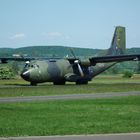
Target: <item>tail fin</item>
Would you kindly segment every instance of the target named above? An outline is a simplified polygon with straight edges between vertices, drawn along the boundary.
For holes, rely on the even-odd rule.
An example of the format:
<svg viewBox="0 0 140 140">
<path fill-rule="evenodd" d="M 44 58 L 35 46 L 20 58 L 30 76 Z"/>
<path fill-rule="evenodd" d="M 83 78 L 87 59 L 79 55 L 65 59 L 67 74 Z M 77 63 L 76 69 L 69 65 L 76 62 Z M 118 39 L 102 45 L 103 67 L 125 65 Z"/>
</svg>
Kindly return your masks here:
<svg viewBox="0 0 140 140">
<path fill-rule="evenodd" d="M 117 26 L 115 29 L 114 35 L 112 40 L 111 45 L 108 51 L 107 55 L 119 55 L 124 54 L 124 53 L 126 46 L 126 42 L 125 31 L 125 27 Z"/>
</svg>

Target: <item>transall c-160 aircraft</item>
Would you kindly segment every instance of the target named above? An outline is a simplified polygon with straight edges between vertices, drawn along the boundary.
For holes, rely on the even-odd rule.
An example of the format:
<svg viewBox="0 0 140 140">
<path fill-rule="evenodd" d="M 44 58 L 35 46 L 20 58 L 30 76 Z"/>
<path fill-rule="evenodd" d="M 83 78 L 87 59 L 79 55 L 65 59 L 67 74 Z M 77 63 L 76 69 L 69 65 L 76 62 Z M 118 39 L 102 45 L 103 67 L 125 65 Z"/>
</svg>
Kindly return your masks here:
<svg viewBox="0 0 140 140">
<path fill-rule="evenodd" d="M 74 57 L 70 58 L 47 58 L 27 57 L 0 57 L 1 63 L 6 63 L 9 61 L 25 61 L 25 65 L 21 73 L 21 77 L 25 80 L 30 82 L 32 86 L 33 85 L 37 85 L 38 83 L 49 82 L 53 82 L 55 86 L 56 85 L 64 85 L 67 81 L 72 82 L 76 82 L 76 84 L 88 84 L 88 81 L 91 81 L 93 77 L 103 72 L 114 65 L 119 62 L 128 61 L 140 61 L 140 54 L 125 55 L 124 53 L 126 46 L 125 31 L 125 27 L 117 26 L 114 33 L 110 48 L 108 50 L 106 55 L 104 56 L 94 57 L 94 56 L 90 58 L 87 60 L 82 60 L 76 57 L 72 51 Z"/>
</svg>

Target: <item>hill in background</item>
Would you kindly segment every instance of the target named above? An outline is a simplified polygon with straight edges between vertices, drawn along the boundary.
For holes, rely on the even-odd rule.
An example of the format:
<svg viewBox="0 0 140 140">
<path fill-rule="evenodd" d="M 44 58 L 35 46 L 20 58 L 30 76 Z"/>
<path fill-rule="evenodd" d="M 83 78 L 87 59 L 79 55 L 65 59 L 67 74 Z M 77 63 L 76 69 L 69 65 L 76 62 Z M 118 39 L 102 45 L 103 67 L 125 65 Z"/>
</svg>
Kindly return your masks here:
<svg viewBox="0 0 140 140">
<path fill-rule="evenodd" d="M 3 56 L 7 57 L 5 56 L 12 56 L 14 54 L 26 54 L 27 56 L 42 57 L 54 57 L 52 56 L 61 57 L 65 57 L 66 55 L 70 55 L 71 57 L 70 49 L 73 48 L 73 50 L 76 55 L 76 56 L 81 57 L 87 57 L 101 55 L 105 54 L 106 50 L 101 49 L 97 49 L 81 48 L 72 47 L 60 46 L 28 46 L 30 47 L 14 48 L 16 49 L 8 48 L 0 48 L 0 54 L 1 58 Z M 133 54 L 140 53 L 140 48 L 130 48 L 132 49 L 127 49 L 126 52 L 128 54 Z"/>
<path fill-rule="evenodd" d="M 74 52 L 78 57 L 87 56 L 92 56 L 96 55 L 102 51 L 103 50 L 98 49 L 94 49 L 80 48 L 71 47 L 59 46 L 31 46 L 29 47 L 25 47 L 13 49 L 11 48 L 0 48 L 0 55 L 3 56 L 12 56 L 14 54 L 25 54 L 29 56 L 40 57 L 54 57 L 52 56 L 61 57 L 65 57 L 67 55 L 71 55 L 70 50 L 72 48 L 73 48 Z"/>
</svg>

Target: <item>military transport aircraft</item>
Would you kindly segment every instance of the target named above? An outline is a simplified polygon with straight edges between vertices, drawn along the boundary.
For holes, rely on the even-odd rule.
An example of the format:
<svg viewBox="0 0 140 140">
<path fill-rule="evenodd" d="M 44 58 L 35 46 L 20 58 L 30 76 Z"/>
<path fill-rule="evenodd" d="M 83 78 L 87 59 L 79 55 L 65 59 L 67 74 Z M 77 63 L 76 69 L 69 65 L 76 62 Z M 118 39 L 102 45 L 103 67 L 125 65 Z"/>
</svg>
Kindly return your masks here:
<svg viewBox="0 0 140 140">
<path fill-rule="evenodd" d="M 136 54 L 126 55 L 124 53 L 126 44 L 125 33 L 125 27 L 117 26 L 115 29 L 114 35 L 112 40 L 111 45 L 107 52 L 105 56 L 93 57 L 92 57 L 87 60 L 83 60 L 76 57 L 72 51 L 74 57 L 70 58 L 46 58 L 26 57 L 0 57 L 1 63 L 6 63 L 9 61 L 25 61 L 25 65 L 21 73 L 21 77 L 25 80 L 30 82 L 32 86 L 33 85 L 37 85 L 37 83 L 49 82 L 53 82 L 56 85 L 64 85 L 66 81 L 72 82 L 76 82 L 76 84 L 88 84 L 88 81 L 91 81 L 93 77 L 103 72 L 112 66 L 119 62 L 128 61 L 140 61 L 140 54 Z"/>
</svg>

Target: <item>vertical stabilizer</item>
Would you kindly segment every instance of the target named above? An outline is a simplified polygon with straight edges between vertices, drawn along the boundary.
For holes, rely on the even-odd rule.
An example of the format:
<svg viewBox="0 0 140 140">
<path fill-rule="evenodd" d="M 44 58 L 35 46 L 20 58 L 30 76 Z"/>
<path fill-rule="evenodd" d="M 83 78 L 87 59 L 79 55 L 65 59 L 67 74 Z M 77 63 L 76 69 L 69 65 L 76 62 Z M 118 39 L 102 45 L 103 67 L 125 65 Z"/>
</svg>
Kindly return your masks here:
<svg viewBox="0 0 140 140">
<path fill-rule="evenodd" d="M 119 26 L 118 25 L 115 29 L 115 30 L 111 44 L 111 45 L 108 51 L 107 55 L 119 55 L 124 54 L 126 46 L 126 42 L 125 31 L 125 27 Z"/>
</svg>

